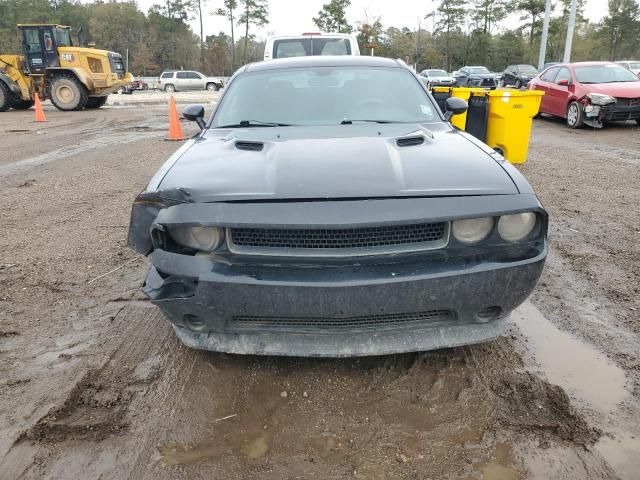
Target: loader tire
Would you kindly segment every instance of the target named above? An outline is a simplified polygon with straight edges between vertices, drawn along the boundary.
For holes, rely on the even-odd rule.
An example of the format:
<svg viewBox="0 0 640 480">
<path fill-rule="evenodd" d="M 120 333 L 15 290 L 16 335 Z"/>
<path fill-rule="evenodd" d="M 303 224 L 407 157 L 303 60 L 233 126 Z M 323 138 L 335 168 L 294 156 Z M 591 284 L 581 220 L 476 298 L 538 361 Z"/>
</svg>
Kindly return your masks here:
<svg viewBox="0 0 640 480">
<path fill-rule="evenodd" d="M 89 99 L 87 89 L 76 77 L 71 74 L 61 74 L 52 78 L 50 82 L 50 99 L 54 106 L 60 110 L 65 111 L 81 110 L 85 108 Z"/>
<path fill-rule="evenodd" d="M 96 109 L 101 107 L 104 106 L 108 98 L 108 96 L 103 96 L 105 97 L 89 97 L 86 106 L 87 109 Z"/>
<path fill-rule="evenodd" d="M 18 100 L 14 100 L 12 107 L 13 108 L 17 110 L 26 110 L 34 106 L 34 101 L 32 100 L 28 100 L 16 99 Z"/>
<path fill-rule="evenodd" d="M 2 81 L 0 81 L 0 113 L 9 110 L 12 106 L 11 98 L 12 94 L 9 89 L 7 85 Z"/>
</svg>

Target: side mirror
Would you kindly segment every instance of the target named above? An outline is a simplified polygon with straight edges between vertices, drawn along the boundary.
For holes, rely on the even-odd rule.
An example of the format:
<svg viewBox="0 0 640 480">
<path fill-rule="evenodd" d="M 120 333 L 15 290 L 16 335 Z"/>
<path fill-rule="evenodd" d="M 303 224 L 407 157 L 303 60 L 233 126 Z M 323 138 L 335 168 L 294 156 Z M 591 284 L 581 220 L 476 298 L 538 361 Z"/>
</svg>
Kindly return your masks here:
<svg viewBox="0 0 640 480">
<path fill-rule="evenodd" d="M 197 104 L 192 105 L 187 105 L 183 110 L 183 117 L 190 121 L 195 121 L 202 130 L 205 126 L 204 117 L 204 106 Z"/>
<path fill-rule="evenodd" d="M 461 114 L 466 112 L 468 108 L 468 105 L 466 101 L 460 98 L 456 97 L 448 97 L 445 103 L 446 109 L 445 116 L 445 120 L 448 121 L 455 115 Z"/>
<path fill-rule="evenodd" d="M 568 86 L 570 85 L 570 81 L 567 79 L 562 79 L 557 82 L 557 85 L 562 86 Z"/>
</svg>

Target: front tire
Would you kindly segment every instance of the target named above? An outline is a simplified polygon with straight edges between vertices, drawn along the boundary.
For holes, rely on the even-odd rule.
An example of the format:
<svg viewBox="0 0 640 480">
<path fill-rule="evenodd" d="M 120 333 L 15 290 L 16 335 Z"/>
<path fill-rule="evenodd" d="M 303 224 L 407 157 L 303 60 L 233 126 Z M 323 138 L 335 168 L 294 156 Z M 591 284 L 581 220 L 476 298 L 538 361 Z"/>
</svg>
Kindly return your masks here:
<svg viewBox="0 0 640 480">
<path fill-rule="evenodd" d="M 567 109 L 567 126 L 572 129 L 582 128 L 583 124 L 584 112 L 581 104 L 573 100 L 569 105 Z"/>
<path fill-rule="evenodd" d="M 520 88 L 521 90 L 522 84 L 522 83 L 520 79 L 517 79 L 514 84 L 515 88 L 519 90 Z"/>
<path fill-rule="evenodd" d="M 52 78 L 50 82 L 50 98 L 55 107 L 62 111 L 77 111 L 85 108 L 89 99 L 87 89 L 75 76 L 67 74 L 62 74 Z"/>
<path fill-rule="evenodd" d="M 108 98 L 108 96 L 103 96 L 105 97 L 90 97 L 87 102 L 86 107 L 88 109 L 96 109 L 101 107 L 104 106 Z"/>
<path fill-rule="evenodd" d="M 12 107 L 11 96 L 12 94 L 9 89 L 7 85 L 2 81 L 0 81 L 0 113 L 8 110 Z"/>
<path fill-rule="evenodd" d="M 176 90 L 174 86 L 174 85 L 169 84 L 171 85 L 167 85 L 164 87 L 164 91 L 167 93 L 174 93 Z"/>
<path fill-rule="evenodd" d="M 214 83 L 208 83 L 206 86 L 206 90 L 211 91 L 219 91 L 220 88 L 218 84 Z"/>
</svg>

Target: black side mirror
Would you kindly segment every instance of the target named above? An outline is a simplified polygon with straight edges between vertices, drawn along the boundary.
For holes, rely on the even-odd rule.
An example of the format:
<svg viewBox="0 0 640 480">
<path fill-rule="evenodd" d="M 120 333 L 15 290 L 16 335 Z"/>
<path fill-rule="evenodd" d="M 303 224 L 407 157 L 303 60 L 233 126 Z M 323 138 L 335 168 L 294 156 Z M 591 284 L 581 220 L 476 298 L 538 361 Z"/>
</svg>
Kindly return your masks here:
<svg viewBox="0 0 640 480">
<path fill-rule="evenodd" d="M 204 115 L 204 106 L 197 104 L 193 105 L 189 105 L 184 108 L 182 113 L 184 118 L 190 121 L 195 121 L 202 130 L 205 126 Z"/>
<path fill-rule="evenodd" d="M 448 97 L 445 103 L 446 109 L 445 116 L 445 120 L 448 121 L 455 115 L 461 114 L 466 112 L 468 108 L 468 105 L 466 101 L 458 97 Z"/>
</svg>

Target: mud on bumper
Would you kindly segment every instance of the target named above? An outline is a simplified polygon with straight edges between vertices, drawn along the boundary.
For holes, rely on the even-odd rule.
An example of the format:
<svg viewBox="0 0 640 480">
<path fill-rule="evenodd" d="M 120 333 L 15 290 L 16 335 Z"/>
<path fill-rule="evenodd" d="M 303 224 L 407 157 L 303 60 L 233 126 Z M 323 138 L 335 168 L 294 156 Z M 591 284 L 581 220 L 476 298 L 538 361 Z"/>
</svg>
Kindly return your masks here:
<svg viewBox="0 0 640 480">
<path fill-rule="evenodd" d="M 512 264 L 484 264 L 470 267 L 468 261 L 462 260 L 453 269 L 450 263 L 433 261 L 355 269 L 346 279 L 344 269 L 339 272 L 330 269 L 286 268 L 278 272 L 277 278 L 264 271 L 254 271 L 253 275 L 220 273 L 213 271 L 207 258 L 184 256 L 162 251 L 154 251 L 144 291 L 169 319 L 182 342 L 193 348 L 230 353 L 337 357 L 375 355 L 426 350 L 483 342 L 499 336 L 504 331 L 508 314 L 528 297 L 541 274 L 547 249 L 534 258 Z"/>
</svg>

